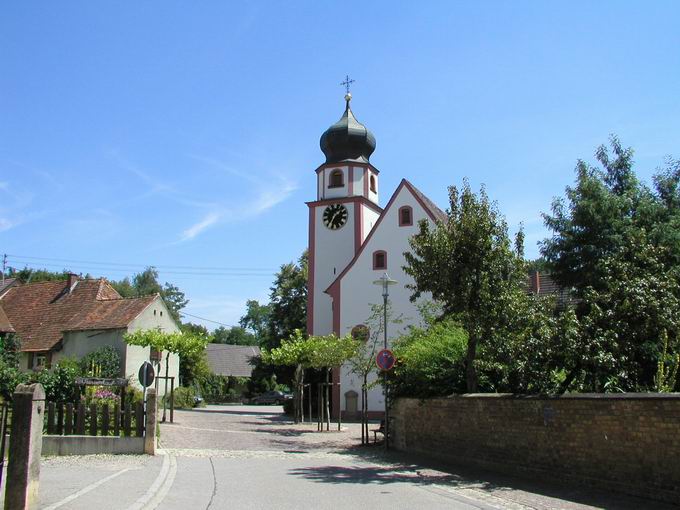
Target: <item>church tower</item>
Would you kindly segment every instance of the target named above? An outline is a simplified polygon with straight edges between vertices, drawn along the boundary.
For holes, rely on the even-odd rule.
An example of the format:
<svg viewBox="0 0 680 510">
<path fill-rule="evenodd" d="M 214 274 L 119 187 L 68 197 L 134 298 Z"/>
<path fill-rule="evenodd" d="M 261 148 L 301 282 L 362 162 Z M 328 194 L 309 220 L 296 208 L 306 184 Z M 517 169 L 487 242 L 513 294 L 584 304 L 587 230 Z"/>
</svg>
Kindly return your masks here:
<svg viewBox="0 0 680 510">
<path fill-rule="evenodd" d="M 345 97 L 346 107 L 340 120 L 328 128 L 321 136 L 320 146 L 327 160 L 316 169 L 316 201 L 308 202 L 309 212 L 309 245 L 307 330 L 310 335 L 322 335 L 339 332 L 333 322 L 332 298 L 324 292 L 351 262 L 380 215 L 378 170 L 368 161 L 376 146 L 375 137 L 366 127 L 357 121 L 350 107 L 351 95 L 349 91 Z"/>
</svg>

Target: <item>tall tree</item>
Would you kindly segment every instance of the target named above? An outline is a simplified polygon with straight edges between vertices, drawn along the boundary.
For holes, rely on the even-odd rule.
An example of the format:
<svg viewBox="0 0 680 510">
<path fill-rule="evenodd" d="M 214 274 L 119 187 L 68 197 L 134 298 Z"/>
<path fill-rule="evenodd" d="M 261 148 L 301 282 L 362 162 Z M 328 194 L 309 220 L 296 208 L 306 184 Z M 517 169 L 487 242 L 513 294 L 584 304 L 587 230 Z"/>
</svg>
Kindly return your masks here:
<svg viewBox="0 0 680 510">
<path fill-rule="evenodd" d="M 580 160 L 576 168 L 576 185 L 566 188 L 566 199 L 558 198 L 553 202 L 552 213 L 543 216 L 553 235 L 542 243 L 541 250 L 555 279 L 564 287 L 571 288 L 579 299 L 577 311 L 578 331 L 573 348 L 565 348 L 563 389 L 598 391 L 646 391 L 654 388 L 659 359 L 666 356 L 674 356 L 680 351 L 678 305 L 680 301 L 680 162 L 670 159 L 654 177 L 652 189 L 639 181 L 633 169 L 633 149 L 623 147 L 618 139 L 612 135 L 609 148 L 601 145 L 594 154 L 601 167 L 593 167 Z"/>
<path fill-rule="evenodd" d="M 269 308 L 269 330 L 264 347 L 271 349 L 277 347 L 283 339 L 289 338 L 297 329 L 304 330 L 306 326 L 307 300 L 307 252 L 305 251 L 300 258 L 297 263 L 290 263 L 282 265 L 271 288 Z"/>
<path fill-rule="evenodd" d="M 258 345 L 256 336 L 242 328 L 243 327 L 236 326 L 229 328 L 221 326 L 214 330 L 212 340 L 215 343 L 235 345 Z"/>
<path fill-rule="evenodd" d="M 242 316 L 239 321 L 239 325 L 246 330 L 254 335 L 260 344 L 264 338 L 265 339 L 269 331 L 269 326 L 271 311 L 270 305 L 262 305 L 256 300 L 248 300 L 246 303 L 246 314 Z"/>
<path fill-rule="evenodd" d="M 526 292 L 526 270 L 522 256 L 522 233 L 518 234 L 514 247 L 509 235 L 506 222 L 494 203 L 490 201 L 483 186 L 478 196 L 471 189 L 466 180 L 461 190 L 454 186 L 449 187 L 449 208 L 446 222 L 439 221 L 432 228 L 427 221 L 421 221 L 418 232 L 410 240 L 411 252 L 404 253 L 407 263 L 404 271 L 414 279 L 412 301 L 428 291 L 442 307 L 444 314 L 460 322 L 468 334 L 466 361 L 466 383 L 468 392 L 475 392 L 478 388 L 477 357 L 480 348 L 485 341 L 490 341 L 507 327 L 515 301 L 524 299 Z"/>
</svg>

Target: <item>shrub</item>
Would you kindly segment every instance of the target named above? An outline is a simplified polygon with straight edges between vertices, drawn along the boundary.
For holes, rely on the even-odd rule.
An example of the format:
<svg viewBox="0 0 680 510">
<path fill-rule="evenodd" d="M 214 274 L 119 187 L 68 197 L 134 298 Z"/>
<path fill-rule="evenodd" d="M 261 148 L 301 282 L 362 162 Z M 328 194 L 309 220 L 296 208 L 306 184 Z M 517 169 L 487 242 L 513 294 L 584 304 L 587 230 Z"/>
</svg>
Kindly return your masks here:
<svg viewBox="0 0 680 510">
<path fill-rule="evenodd" d="M 390 384 L 395 397 L 401 396 L 423 398 L 442 396 L 465 390 L 464 362 L 467 348 L 467 334 L 456 322 L 447 319 L 439 321 L 432 321 L 427 328 L 412 328 L 410 332 L 394 342 L 394 352 L 397 359 L 397 363 L 390 377 Z"/>
<path fill-rule="evenodd" d="M 196 392 L 194 388 L 190 387 L 179 387 L 174 390 L 174 394 L 173 398 L 174 402 L 174 407 L 177 409 L 190 409 L 195 407 L 195 402 Z M 169 398 L 166 399 L 167 405 L 169 405 Z"/>
<path fill-rule="evenodd" d="M 80 362 L 80 368 L 82 373 L 92 377 L 111 378 L 115 378 L 120 377 L 121 371 L 121 362 L 120 355 L 117 350 L 110 346 L 103 346 L 86 355 Z"/>
<path fill-rule="evenodd" d="M 133 405 L 137 403 L 143 401 L 143 394 L 142 390 L 132 386 L 127 386 L 125 390 L 125 399 L 126 405 Z"/>
<path fill-rule="evenodd" d="M 76 389 L 75 380 L 79 375 L 79 371 L 77 367 L 77 362 L 68 358 L 64 358 L 57 363 L 53 368 L 49 370 L 45 369 L 35 373 L 31 377 L 31 382 L 36 382 L 41 384 L 45 391 L 47 401 L 56 402 L 73 402 L 76 398 Z"/>
<path fill-rule="evenodd" d="M 204 398 L 206 402 L 213 403 L 236 402 L 240 401 L 243 393 L 247 385 L 248 379 L 241 377 L 232 377 L 222 376 L 214 374 L 208 376 L 201 379 L 199 386 L 200 395 Z"/>
</svg>

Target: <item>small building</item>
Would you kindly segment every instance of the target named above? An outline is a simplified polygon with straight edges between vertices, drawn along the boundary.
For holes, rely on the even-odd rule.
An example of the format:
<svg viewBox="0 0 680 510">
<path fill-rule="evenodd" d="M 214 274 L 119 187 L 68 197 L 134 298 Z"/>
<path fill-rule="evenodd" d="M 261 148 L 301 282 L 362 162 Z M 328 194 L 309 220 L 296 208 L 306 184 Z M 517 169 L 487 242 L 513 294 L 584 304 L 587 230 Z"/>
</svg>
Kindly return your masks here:
<svg viewBox="0 0 680 510">
<path fill-rule="evenodd" d="M 103 346 L 111 346 L 119 353 L 121 361 L 121 377 L 128 377 L 131 383 L 138 386 L 137 374 L 142 362 L 151 360 L 151 349 L 127 345 L 123 339 L 123 334 L 140 330 L 159 329 L 168 333 L 179 332 L 179 328 L 159 294 L 135 298 L 122 298 L 114 288 L 104 279 L 83 279 L 71 274 L 67 280 L 12 285 L 0 298 L 0 328 L 17 335 L 20 345 L 20 369 L 25 370 L 35 370 L 50 367 L 64 357 L 81 358 Z M 179 377 L 179 359 L 177 355 L 170 355 L 169 376 Z"/>
<path fill-rule="evenodd" d="M 239 377 L 250 378 L 252 375 L 253 367 L 251 360 L 260 356 L 260 348 L 257 346 L 246 346 L 211 343 L 206 346 L 206 354 L 209 367 L 214 374 L 227 377 Z"/>
</svg>

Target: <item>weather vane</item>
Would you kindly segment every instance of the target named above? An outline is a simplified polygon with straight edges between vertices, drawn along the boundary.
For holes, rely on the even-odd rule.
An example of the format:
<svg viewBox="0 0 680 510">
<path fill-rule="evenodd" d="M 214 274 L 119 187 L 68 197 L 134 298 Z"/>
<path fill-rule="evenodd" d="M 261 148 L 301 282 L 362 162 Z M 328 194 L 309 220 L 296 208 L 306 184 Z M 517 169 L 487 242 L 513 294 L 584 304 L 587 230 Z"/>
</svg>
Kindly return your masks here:
<svg viewBox="0 0 680 510">
<path fill-rule="evenodd" d="M 350 78 L 347 74 L 346 77 L 344 81 L 340 83 L 346 88 L 346 94 L 349 95 L 350 93 L 350 85 L 355 82 L 355 80 Z"/>
</svg>

